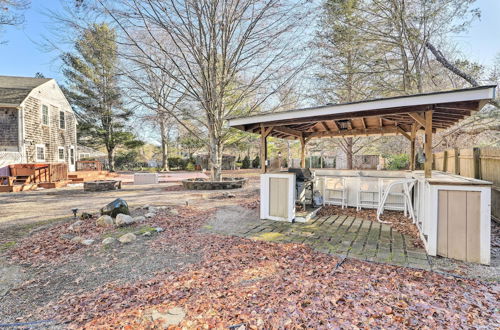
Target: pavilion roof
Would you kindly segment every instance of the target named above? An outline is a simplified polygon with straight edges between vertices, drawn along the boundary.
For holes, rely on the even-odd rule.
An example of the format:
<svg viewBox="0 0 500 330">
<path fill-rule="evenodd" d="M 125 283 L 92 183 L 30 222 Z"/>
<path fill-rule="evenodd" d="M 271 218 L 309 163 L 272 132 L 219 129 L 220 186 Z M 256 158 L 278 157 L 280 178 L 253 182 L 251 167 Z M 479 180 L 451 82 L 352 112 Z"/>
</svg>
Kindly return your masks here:
<svg viewBox="0 0 500 330">
<path fill-rule="evenodd" d="M 432 110 L 432 130 L 449 128 L 465 118 L 482 109 L 486 103 L 495 98 L 496 85 L 484 86 L 446 91 L 377 99 L 349 103 L 335 104 L 328 104 L 323 106 L 298 109 L 288 111 L 260 114 L 252 116 L 229 119 L 229 125 L 241 130 L 254 133 L 260 133 L 262 128 L 270 131 L 269 136 L 288 139 L 334 137 L 367 135 L 391 135 L 400 134 L 408 136 L 412 129 L 412 125 L 425 127 L 423 112 Z"/>
</svg>

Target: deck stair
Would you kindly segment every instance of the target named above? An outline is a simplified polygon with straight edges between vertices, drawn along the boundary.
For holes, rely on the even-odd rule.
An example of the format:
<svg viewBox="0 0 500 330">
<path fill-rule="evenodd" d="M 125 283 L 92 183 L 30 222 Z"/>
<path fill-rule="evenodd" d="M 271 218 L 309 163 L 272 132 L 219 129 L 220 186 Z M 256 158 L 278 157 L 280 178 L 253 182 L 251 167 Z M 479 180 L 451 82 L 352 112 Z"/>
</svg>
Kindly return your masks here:
<svg viewBox="0 0 500 330">
<path fill-rule="evenodd" d="M 90 181 L 101 180 L 105 180 L 110 178 L 111 177 L 115 176 L 115 173 L 110 173 L 107 171 L 77 171 L 75 172 L 70 172 L 68 175 L 68 179 L 73 183 L 81 183 Z"/>
</svg>

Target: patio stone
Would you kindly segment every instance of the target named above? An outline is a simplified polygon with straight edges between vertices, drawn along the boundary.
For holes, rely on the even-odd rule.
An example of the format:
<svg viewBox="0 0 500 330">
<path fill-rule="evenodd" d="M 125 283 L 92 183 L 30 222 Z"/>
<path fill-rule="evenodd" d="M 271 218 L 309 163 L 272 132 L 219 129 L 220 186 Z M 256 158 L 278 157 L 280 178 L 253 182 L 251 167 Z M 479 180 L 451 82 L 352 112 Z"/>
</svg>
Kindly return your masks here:
<svg viewBox="0 0 500 330">
<path fill-rule="evenodd" d="M 306 244 L 319 252 L 331 254 L 341 257 L 347 256 L 357 259 L 403 266 L 408 266 L 420 269 L 432 269 L 424 249 L 406 245 L 411 239 L 396 231 L 389 225 L 344 215 L 335 216 L 313 218 L 309 223 L 293 223 L 264 220 L 241 235 L 245 237 L 275 242 Z"/>
</svg>

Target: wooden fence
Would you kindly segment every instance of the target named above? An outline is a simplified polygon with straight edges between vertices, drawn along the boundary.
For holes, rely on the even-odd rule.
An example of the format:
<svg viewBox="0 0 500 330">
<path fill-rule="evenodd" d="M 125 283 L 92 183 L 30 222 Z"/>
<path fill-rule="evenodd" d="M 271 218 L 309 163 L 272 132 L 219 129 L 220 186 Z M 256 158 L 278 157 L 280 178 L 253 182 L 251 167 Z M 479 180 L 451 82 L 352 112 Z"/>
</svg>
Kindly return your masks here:
<svg viewBox="0 0 500 330">
<path fill-rule="evenodd" d="M 494 185 L 500 187 L 500 148 L 475 148 L 471 149 L 453 149 L 437 153 L 434 153 L 433 166 L 434 169 L 467 177 L 475 178 L 493 182 Z"/>
<path fill-rule="evenodd" d="M 76 164 L 76 171 L 102 171 L 103 169 L 103 164 L 99 161 L 77 161 Z"/>
<path fill-rule="evenodd" d="M 493 183 L 491 199 L 492 207 L 492 214 L 494 218 L 500 219 L 500 148 L 475 148 L 471 149 L 454 149 L 433 154 L 433 168 L 436 170 L 457 174 L 462 176 L 485 180 Z"/>
</svg>

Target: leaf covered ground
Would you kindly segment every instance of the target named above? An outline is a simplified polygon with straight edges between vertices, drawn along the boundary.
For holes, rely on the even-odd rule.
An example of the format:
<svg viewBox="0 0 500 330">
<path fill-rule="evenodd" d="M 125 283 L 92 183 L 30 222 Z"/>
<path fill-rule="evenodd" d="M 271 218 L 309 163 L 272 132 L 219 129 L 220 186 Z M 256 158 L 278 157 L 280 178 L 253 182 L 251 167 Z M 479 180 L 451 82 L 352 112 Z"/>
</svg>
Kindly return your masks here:
<svg viewBox="0 0 500 330">
<path fill-rule="evenodd" d="M 60 318 L 86 328 L 116 327 L 143 328 L 161 325 L 160 321 L 153 321 L 146 316 L 151 309 L 164 310 L 174 307 L 181 307 L 188 313 L 181 325 L 189 328 L 210 327 L 220 328 L 242 323 L 252 328 L 300 327 L 311 328 L 321 328 L 363 326 L 419 328 L 425 326 L 433 328 L 494 327 L 499 325 L 498 313 L 499 285 L 441 276 L 433 273 L 351 260 L 346 261 L 336 269 L 340 259 L 316 252 L 302 245 L 259 242 L 241 238 L 203 235 L 205 258 L 201 263 L 192 265 L 180 272 L 162 274 L 151 280 L 123 286 L 107 286 L 93 292 L 69 298 L 54 309 Z"/>
<path fill-rule="evenodd" d="M 472 327 L 499 328 L 498 307 L 500 288 L 498 282 L 485 282 L 444 276 L 435 273 L 348 259 L 342 260 L 333 256 L 317 252 L 304 245 L 264 242 L 238 237 L 209 233 L 201 230 L 209 218 L 214 217 L 214 210 L 198 209 L 194 206 L 178 208 L 179 215 L 164 212 L 140 225 L 161 226 L 166 230 L 150 238 L 145 238 L 125 247 L 117 247 L 117 251 L 104 249 L 97 245 L 88 247 L 70 243 L 60 237 L 68 231 L 68 223 L 59 223 L 35 233 L 23 240 L 6 254 L 11 263 L 41 267 L 48 272 L 39 274 L 57 274 L 53 270 L 68 268 L 60 279 L 53 278 L 45 283 L 43 276 L 37 276 L 38 285 L 27 283 L 12 295 L 24 297 L 36 289 L 41 294 L 53 288 L 62 292 L 54 295 L 28 319 L 54 319 L 65 327 L 82 328 L 145 328 L 162 327 L 162 320 L 151 318 L 152 311 L 164 312 L 173 308 L 181 308 L 186 314 L 179 327 L 192 328 L 226 328 L 231 325 L 244 324 L 249 328 L 324 328 L 341 327 L 422 328 L 468 328 Z M 81 235 L 98 238 L 113 234 L 116 229 L 96 227 L 92 220 L 79 229 Z M 73 269 L 77 260 L 89 260 L 91 254 L 102 265 L 98 267 L 88 264 L 84 270 Z M 234 200 L 250 209 L 255 209 L 255 198 L 237 196 Z M 128 272 L 136 274 L 137 268 L 145 268 L 125 282 Z M 88 285 L 93 277 L 97 277 L 100 282 Z M 106 256 L 111 256 L 110 263 L 106 267 Z M 66 273 L 74 271 L 75 280 Z M 69 277 L 73 281 L 66 291 Z M 135 250 L 139 255 L 129 258 Z M 178 263 L 169 262 L 179 257 Z M 130 265 L 121 265 L 130 259 Z M 192 256 L 184 261 L 183 256 Z"/>
</svg>

